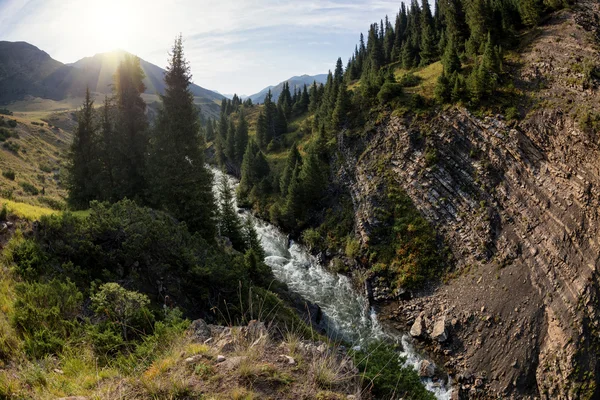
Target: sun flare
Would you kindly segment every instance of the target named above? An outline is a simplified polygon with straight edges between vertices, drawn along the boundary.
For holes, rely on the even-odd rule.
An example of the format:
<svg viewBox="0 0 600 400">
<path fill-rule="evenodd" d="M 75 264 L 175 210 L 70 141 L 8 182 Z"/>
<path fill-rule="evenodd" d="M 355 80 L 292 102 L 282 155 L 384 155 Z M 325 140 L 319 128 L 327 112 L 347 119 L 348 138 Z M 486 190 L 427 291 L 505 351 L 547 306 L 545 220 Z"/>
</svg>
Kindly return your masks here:
<svg viewBox="0 0 600 400">
<path fill-rule="evenodd" d="M 132 1 L 106 0 L 104 1 L 94 1 L 90 6 L 90 18 L 83 27 L 91 41 L 94 47 L 105 51 L 119 48 L 124 49 L 129 48 L 135 34 L 139 32 L 143 27 L 143 13 L 130 2 Z"/>
</svg>

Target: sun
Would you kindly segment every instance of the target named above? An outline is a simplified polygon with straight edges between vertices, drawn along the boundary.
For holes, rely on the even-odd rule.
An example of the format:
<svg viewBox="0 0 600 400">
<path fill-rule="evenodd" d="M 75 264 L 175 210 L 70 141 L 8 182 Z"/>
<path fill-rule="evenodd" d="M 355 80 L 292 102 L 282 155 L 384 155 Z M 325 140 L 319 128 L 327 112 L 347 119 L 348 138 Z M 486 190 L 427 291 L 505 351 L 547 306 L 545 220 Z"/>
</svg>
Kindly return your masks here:
<svg viewBox="0 0 600 400">
<path fill-rule="evenodd" d="M 138 9 L 135 1 L 127 0 L 97 0 L 89 3 L 89 17 L 84 28 L 86 30 L 92 46 L 100 51 L 107 51 L 117 49 L 126 49 L 130 48 L 136 35 L 143 29 L 143 10 Z"/>
</svg>

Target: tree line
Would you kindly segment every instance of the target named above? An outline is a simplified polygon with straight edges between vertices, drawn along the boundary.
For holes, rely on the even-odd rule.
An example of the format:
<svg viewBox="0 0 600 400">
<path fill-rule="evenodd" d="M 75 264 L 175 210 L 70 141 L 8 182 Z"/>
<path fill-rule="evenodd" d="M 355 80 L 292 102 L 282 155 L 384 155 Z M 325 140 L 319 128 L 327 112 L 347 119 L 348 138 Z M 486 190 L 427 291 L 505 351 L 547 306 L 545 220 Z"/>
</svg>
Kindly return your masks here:
<svg viewBox="0 0 600 400">
<path fill-rule="evenodd" d="M 205 166 L 205 138 L 213 125 L 210 120 L 203 131 L 200 125 L 199 110 L 189 89 L 191 82 L 190 67 L 184 56 L 182 39 L 180 35 L 175 41 L 165 75 L 165 90 L 157 116 L 151 126 L 146 113 L 146 104 L 141 96 L 145 89 L 143 82 L 144 77 L 139 58 L 127 55 L 117 68 L 113 96 L 105 98 L 101 107 L 96 107 L 88 88 L 80 114 L 70 153 L 68 201 L 73 209 L 86 209 L 93 200 L 114 203 L 127 198 L 139 204 L 165 211 L 186 224 L 191 231 L 199 233 L 208 242 L 214 242 L 217 233 L 231 234 L 229 215 L 238 215 L 224 194 L 218 205 L 213 192 L 213 175 Z M 244 122 L 237 127 L 232 122 L 226 127 L 232 131 L 226 150 L 227 157 L 242 160 L 248 138 L 248 127 Z M 238 230 L 233 234 L 247 239 L 234 241 L 235 249 L 242 252 L 248 251 L 248 241 L 257 244 L 252 226 L 244 226 L 237 219 L 232 225 Z M 224 115 L 233 107 L 239 107 L 242 102 L 235 98 L 222 109 Z M 258 255 L 262 252 L 258 245 L 253 248 Z"/>
</svg>

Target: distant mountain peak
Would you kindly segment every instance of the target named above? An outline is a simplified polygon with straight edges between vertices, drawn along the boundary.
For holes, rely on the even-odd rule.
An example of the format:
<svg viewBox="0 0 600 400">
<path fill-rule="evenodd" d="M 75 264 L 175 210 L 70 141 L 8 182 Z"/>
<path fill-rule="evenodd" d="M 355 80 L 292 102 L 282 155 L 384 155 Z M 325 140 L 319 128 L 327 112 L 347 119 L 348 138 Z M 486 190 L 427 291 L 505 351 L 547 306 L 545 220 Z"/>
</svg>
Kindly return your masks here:
<svg viewBox="0 0 600 400">
<path fill-rule="evenodd" d="M 269 90 L 271 90 L 274 101 L 277 101 L 283 89 L 283 84 L 287 82 L 290 84 L 290 90 L 294 90 L 296 88 L 300 88 L 304 85 L 310 86 L 315 82 L 324 84 L 327 79 L 327 74 L 311 75 L 304 74 L 299 76 L 294 76 L 274 86 L 269 86 L 257 93 L 249 96 L 253 103 L 263 103 Z"/>
</svg>

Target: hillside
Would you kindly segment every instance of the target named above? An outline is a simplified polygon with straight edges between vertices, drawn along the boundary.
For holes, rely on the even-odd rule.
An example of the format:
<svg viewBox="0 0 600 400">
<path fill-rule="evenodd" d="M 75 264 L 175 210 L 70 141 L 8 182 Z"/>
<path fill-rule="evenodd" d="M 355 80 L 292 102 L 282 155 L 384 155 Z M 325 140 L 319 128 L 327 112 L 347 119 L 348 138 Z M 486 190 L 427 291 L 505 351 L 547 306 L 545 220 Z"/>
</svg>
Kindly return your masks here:
<svg viewBox="0 0 600 400">
<path fill-rule="evenodd" d="M 263 103 L 269 90 L 271 90 L 273 97 L 273 101 L 277 101 L 282 91 L 284 83 L 288 83 L 292 92 L 295 89 L 302 89 L 304 85 L 310 86 L 315 82 L 323 84 L 327 81 L 327 74 L 322 74 L 313 76 L 305 75 L 293 77 L 274 86 L 270 86 L 253 95 L 247 96 L 249 98 L 256 104 Z"/>
<path fill-rule="evenodd" d="M 120 61 L 129 53 L 122 51 L 104 53 L 82 59 L 70 65 L 63 64 L 53 59 L 46 53 L 36 47 L 24 42 L 0 42 L 0 104 L 7 104 L 18 102 L 9 107 L 17 111 L 25 111 L 30 103 L 38 100 L 34 98 L 53 100 L 58 102 L 65 101 L 75 104 L 79 103 L 87 86 L 100 97 L 111 94 L 113 77 Z M 146 102 L 151 103 L 159 100 L 156 95 L 164 92 L 163 69 L 142 59 L 141 66 L 146 76 L 144 82 L 146 86 Z M 205 115 L 213 117 L 218 114 L 218 103 L 223 99 L 222 95 L 193 84 L 190 88 L 195 97 L 195 102 L 200 105 Z"/>
</svg>

